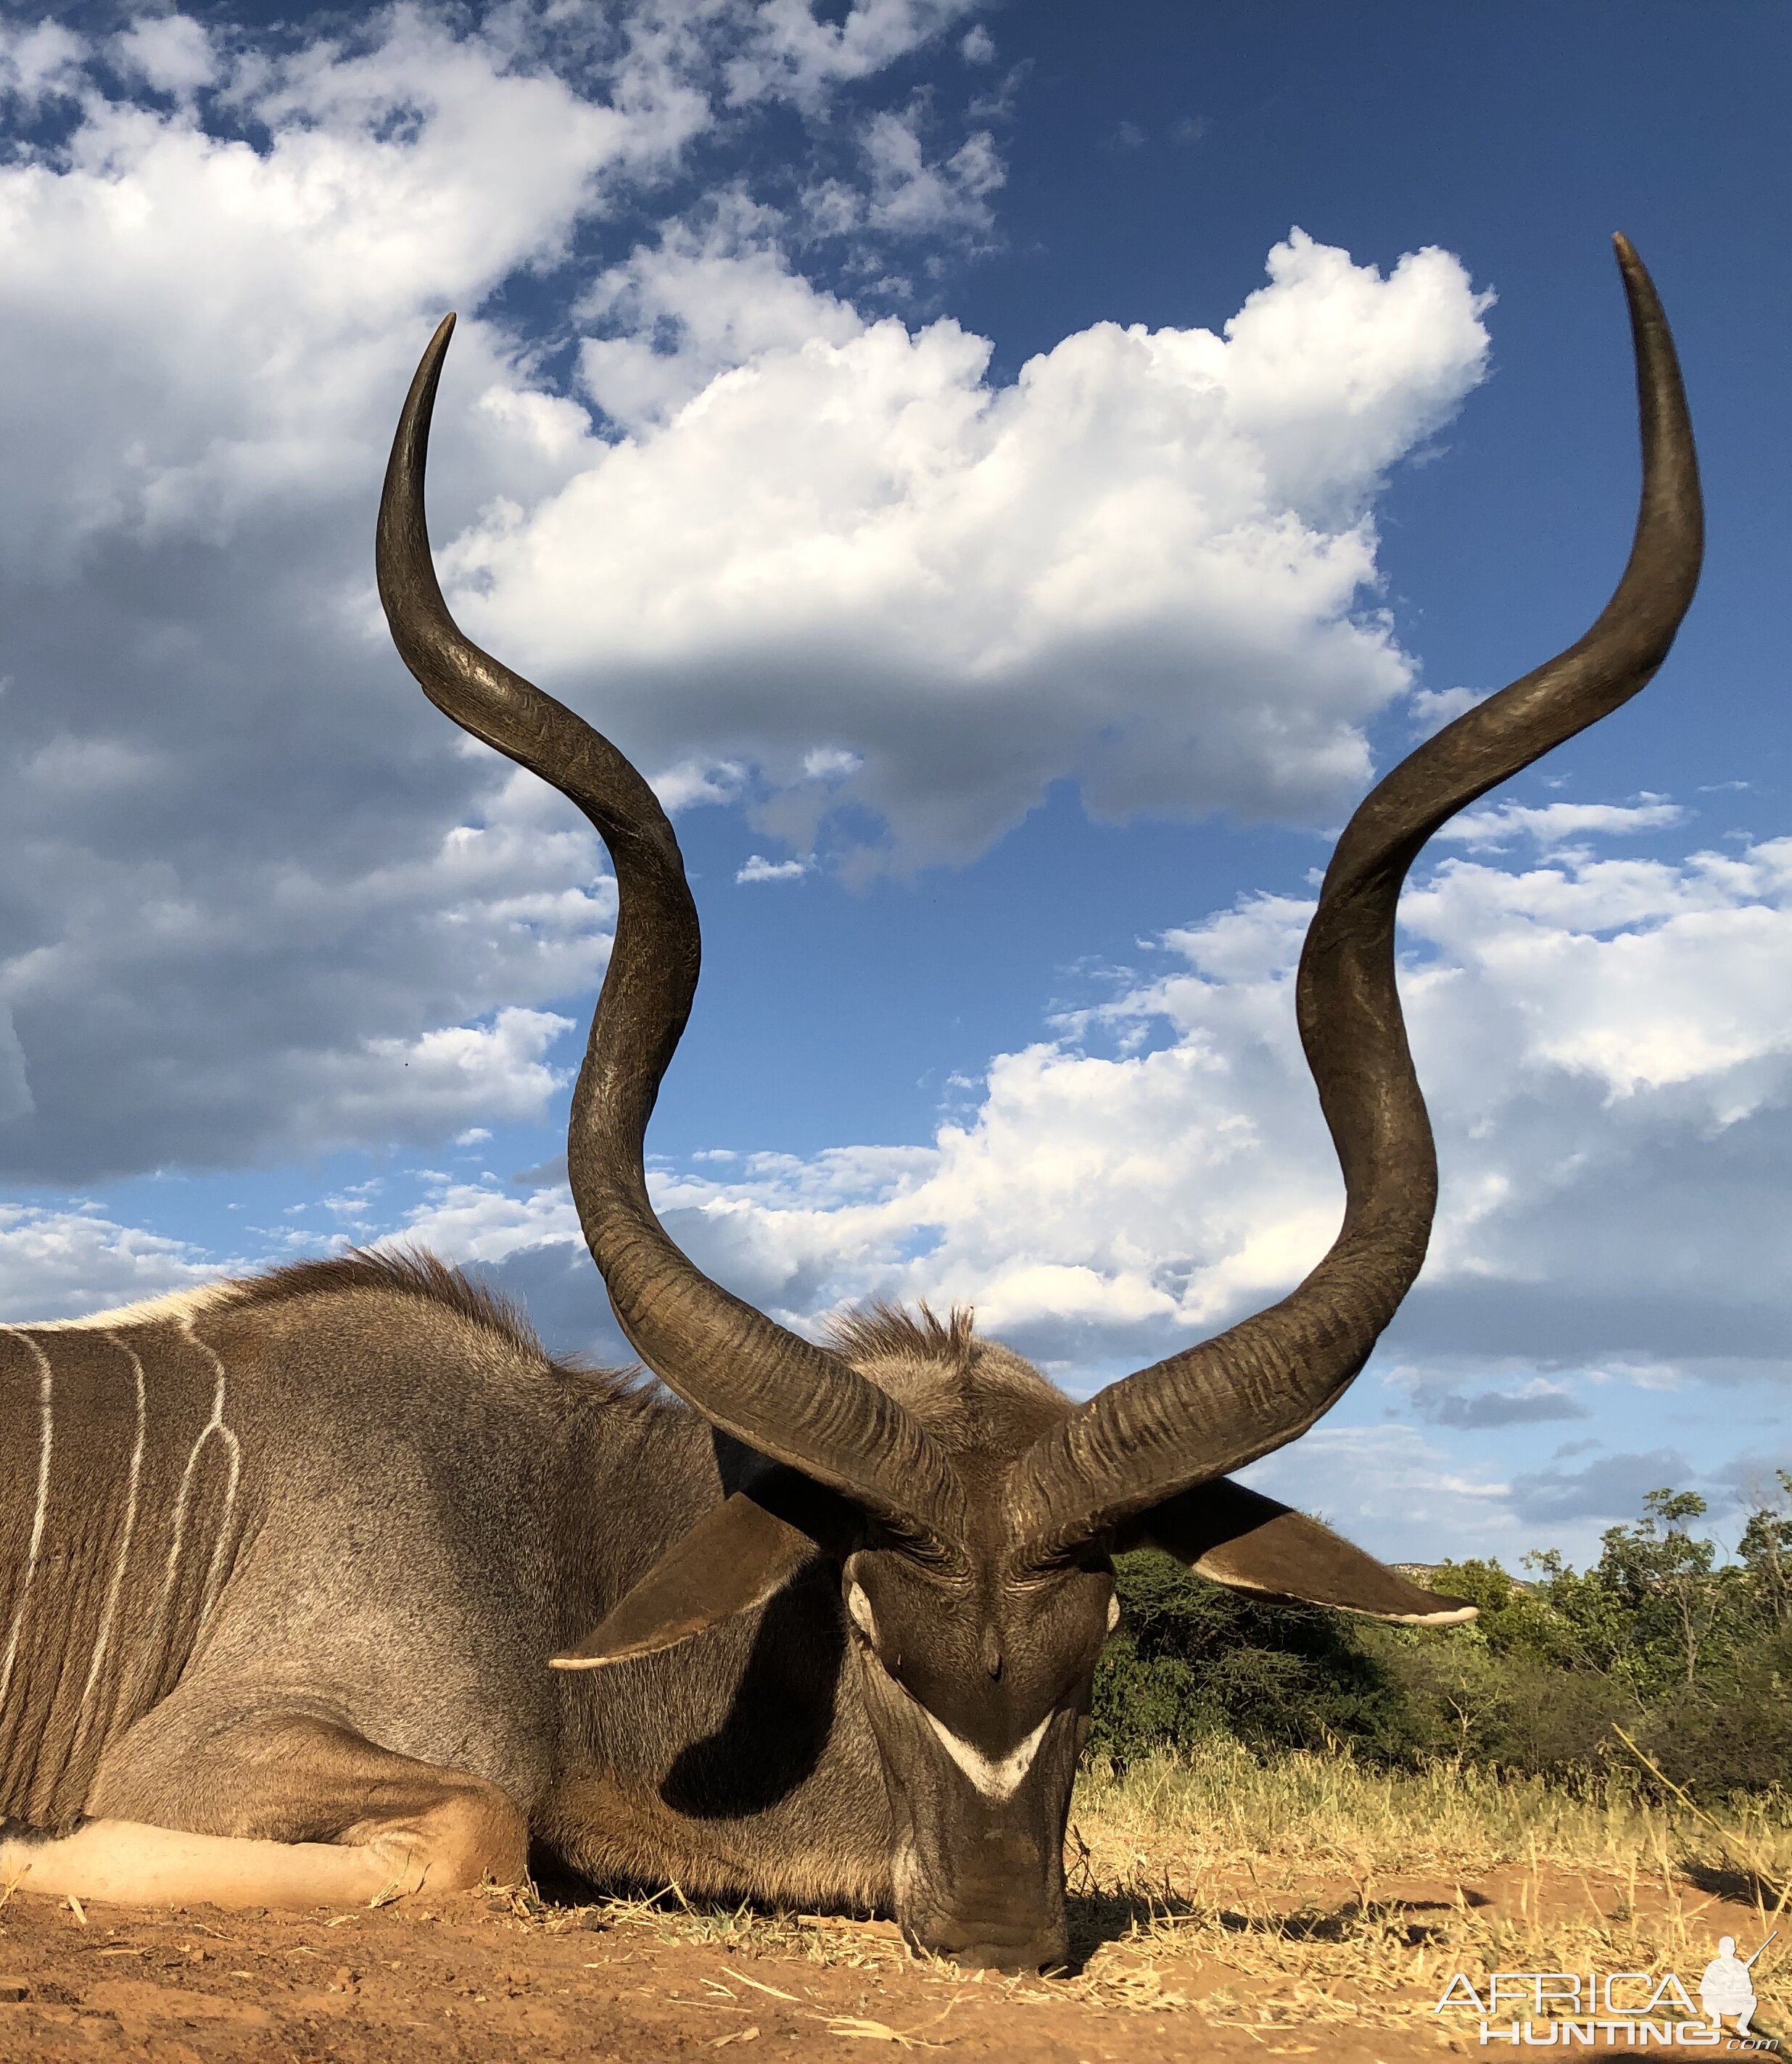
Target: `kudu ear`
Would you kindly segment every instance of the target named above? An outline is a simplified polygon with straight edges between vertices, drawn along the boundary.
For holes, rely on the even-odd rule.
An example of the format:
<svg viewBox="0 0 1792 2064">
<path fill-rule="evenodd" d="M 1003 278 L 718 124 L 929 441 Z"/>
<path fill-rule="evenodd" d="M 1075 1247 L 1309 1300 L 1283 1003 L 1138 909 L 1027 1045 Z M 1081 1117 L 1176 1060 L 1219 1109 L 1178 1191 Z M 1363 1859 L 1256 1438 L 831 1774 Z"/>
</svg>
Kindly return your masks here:
<svg viewBox="0 0 1792 2064">
<path fill-rule="evenodd" d="M 832 1494 L 779 1469 L 750 1490 L 735 1492 L 683 1534 L 621 1600 L 590 1635 L 550 1660 L 551 1667 L 565 1670 L 596 1668 L 667 1650 L 738 1614 L 766 1602 L 817 1557 L 841 1553 L 845 1518 Z"/>
<path fill-rule="evenodd" d="M 1275 1598 L 1320 1604 L 1398 1624 L 1441 1627 L 1472 1619 L 1478 1609 L 1462 1601 L 1428 1591 L 1299 1512 L 1222 1477 L 1166 1501 L 1140 1516 L 1119 1546 L 1158 1546 L 1203 1576 L 1232 1588 Z"/>
</svg>

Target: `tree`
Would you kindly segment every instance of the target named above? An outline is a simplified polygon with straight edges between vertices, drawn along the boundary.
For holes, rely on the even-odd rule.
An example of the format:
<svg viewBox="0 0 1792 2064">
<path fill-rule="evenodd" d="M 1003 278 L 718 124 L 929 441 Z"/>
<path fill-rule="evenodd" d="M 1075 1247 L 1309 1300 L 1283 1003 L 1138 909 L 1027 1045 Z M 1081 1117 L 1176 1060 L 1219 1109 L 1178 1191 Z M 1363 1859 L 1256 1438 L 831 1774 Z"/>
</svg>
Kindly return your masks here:
<svg viewBox="0 0 1792 2064">
<path fill-rule="evenodd" d="M 1792 1472 L 1782 1468 L 1775 1471 L 1779 1493 L 1774 1502 L 1760 1506 L 1749 1518 L 1738 1545 L 1738 1557 L 1746 1573 L 1757 1609 L 1769 1627 L 1780 1633 L 1792 1631 Z"/>
<path fill-rule="evenodd" d="M 1713 1574 L 1716 1548 L 1711 1540 L 1693 1538 L 1687 1528 L 1709 1510 L 1700 1494 L 1662 1487 L 1645 1494 L 1644 1518 L 1635 1525 L 1615 1526 L 1603 1534 L 1601 1559 L 1590 1574 L 1600 1586 L 1628 1608 L 1633 1619 L 1628 1643 L 1629 1670 L 1643 1697 L 1662 1689 L 1663 1661 L 1671 1654 L 1673 1669 L 1688 1687 L 1697 1679 L 1700 1651 L 1717 1616 L 1722 1586 Z"/>
</svg>

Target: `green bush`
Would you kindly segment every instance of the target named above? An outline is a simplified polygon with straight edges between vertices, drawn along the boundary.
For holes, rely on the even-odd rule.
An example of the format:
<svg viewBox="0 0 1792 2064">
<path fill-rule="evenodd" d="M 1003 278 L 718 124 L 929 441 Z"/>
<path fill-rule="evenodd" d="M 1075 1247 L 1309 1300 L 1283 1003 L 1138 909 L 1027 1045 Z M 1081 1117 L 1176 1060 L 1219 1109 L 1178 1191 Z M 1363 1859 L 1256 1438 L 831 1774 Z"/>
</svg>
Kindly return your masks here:
<svg viewBox="0 0 1792 2064">
<path fill-rule="evenodd" d="M 1399 1688 L 1383 1664 L 1354 1637 L 1343 1616 L 1319 1608 L 1271 1607 L 1192 1574 L 1164 1554 L 1145 1551 L 1118 1558 L 1117 1568 L 1123 1620 L 1097 1672 L 1090 1751 L 1122 1766 L 1165 1747 L 1185 1748 L 1206 1735 L 1225 1734 L 1255 1748 L 1321 1748 L 1343 1736 L 1382 1747 L 1391 1747 L 1401 1731 Z"/>
<path fill-rule="evenodd" d="M 1720 1565 L 1714 1544 L 1690 1531 L 1706 1508 L 1694 1493 L 1650 1492 L 1640 1521 L 1607 1530 L 1598 1562 L 1577 1573 L 1551 1553 L 1527 1558 L 1533 1578 L 1518 1582 L 1495 1561 L 1443 1563 L 1430 1572 L 1431 1588 L 1478 1605 L 1478 1619 L 1448 1630 L 1391 1627 L 1316 1607 L 1273 1606 L 1203 1580 L 1154 1550 L 1117 1558 L 1122 1622 L 1095 1678 L 1089 1749 L 1120 1768 L 1165 1748 L 1186 1750 L 1206 1736 L 1225 1735 L 1258 1751 L 1348 1744 L 1359 1758 L 1384 1764 L 1445 1763 L 1553 1777 L 1634 1761 L 1614 1731 L 1621 1726 L 1673 1782 L 1709 1796 L 1785 1784 L 1792 1768 L 1792 1473 L 1780 1472 L 1781 1506 L 1757 1510 L 1746 1522 L 1737 1562 Z"/>
</svg>

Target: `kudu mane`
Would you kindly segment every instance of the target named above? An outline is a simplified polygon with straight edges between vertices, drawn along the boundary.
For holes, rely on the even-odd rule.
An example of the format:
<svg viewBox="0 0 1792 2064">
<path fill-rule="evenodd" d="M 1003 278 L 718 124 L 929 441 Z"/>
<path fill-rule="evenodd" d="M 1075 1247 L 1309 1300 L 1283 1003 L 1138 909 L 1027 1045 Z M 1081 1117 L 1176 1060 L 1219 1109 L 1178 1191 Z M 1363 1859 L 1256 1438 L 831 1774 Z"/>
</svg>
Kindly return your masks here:
<svg viewBox="0 0 1792 2064">
<path fill-rule="evenodd" d="M 986 1411 L 1009 1397 L 1069 1409 L 1069 1401 L 1017 1355 L 975 1336 L 973 1308 L 955 1304 L 943 1319 L 923 1300 L 912 1310 L 880 1300 L 835 1316 L 825 1329 L 828 1344 L 848 1363 L 924 1419 L 948 1448 L 987 1434 Z M 216 1286 L 216 1299 L 241 1312 L 331 1296 L 411 1297 L 453 1313 L 526 1361 L 598 1386 L 610 1396 L 682 1413 L 687 1409 L 642 1368 L 606 1367 L 578 1354 L 550 1353 L 520 1303 L 420 1247 L 356 1250 L 304 1260 Z"/>
<path fill-rule="evenodd" d="M 248 1306 L 266 1306 L 328 1294 L 389 1293 L 427 1300 L 493 1333 L 524 1357 L 542 1362 L 551 1359 L 521 1306 L 501 1293 L 473 1280 L 425 1249 L 412 1248 L 391 1250 L 359 1249 L 334 1256 L 304 1260 L 233 1283 L 237 1303 Z"/>
<path fill-rule="evenodd" d="M 941 1452 L 956 1461 L 979 1453 L 1002 1457 L 1001 1475 L 1013 1456 L 1074 1409 L 1070 1400 L 1020 1356 L 1001 1344 L 976 1336 L 973 1308 L 955 1304 L 943 1319 L 923 1300 L 912 1311 L 880 1300 L 835 1317 L 824 1331 L 827 1344 L 851 1368 L 895 1400 L 920 1425 Z"/>
<path fill-rule="evenodd" d="M 880 1299 L 834 1319 L 828 1328 L 829 1343 L 844 1357 L 855 1362 L 904 1357 L 962 1369 L 968 1366 L 976 1348 L 973 1308 L 955 1303 L 943 1320 L 924 1300 L 912 1311 Z"/>
</svg>

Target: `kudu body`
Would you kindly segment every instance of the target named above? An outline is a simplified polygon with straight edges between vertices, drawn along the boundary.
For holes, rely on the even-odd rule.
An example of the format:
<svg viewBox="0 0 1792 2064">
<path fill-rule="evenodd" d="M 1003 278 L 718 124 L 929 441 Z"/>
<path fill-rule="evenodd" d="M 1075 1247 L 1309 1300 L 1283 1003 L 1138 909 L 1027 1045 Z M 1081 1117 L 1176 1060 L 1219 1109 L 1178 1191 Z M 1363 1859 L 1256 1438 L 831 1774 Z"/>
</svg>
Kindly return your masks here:
<svg viewBox="0 0 1792 2064">
<path fill-rule="evenodd" d="M 305 1905 L 516 1877 L 533 1841 L 585 1873 L 802 1902 L 888 1902 L 913 1941 L 976 1964 L 1037 1968 L 1064 1954 L 1062 1836 L 1096 1659 L 1114 1623 L 1112 1554 L 1153 1542 L 1222 1582 L 1411 1622 L 1466 1617 L 1303 1518 L 1223 1480 L 1310 1426 L 1359 1370 L 1421 1264 L 1435 1203 L 1436 1166 L 1395 990 L 1394 906 L 1417 851 L 1450 815 L 1637 692 L 1661 662 L 1691 596 L 1701 551 L 1697 470 L 1671 341 L 1645 272 L 1620 240 L 1637 358 L 1645 482 L 1632 559 L 1608 609 L 1581 643 L 1460 719 L 1392 770 L 1339 839 L 1302 958 L 1300 1030 L 1346 1179 L 1343 1228 L 1318 1268 L 1279 1304 L 1077 1405 L 960 1317 L 862 1316 L 820 1346 L 787 1332 L 703 1277 L 658 1226 L 642 1175 L 643 1131 L 696 984 L 697 926 L 672 829 L 634 768 L 586 724 L 463 639 L 437 589 L 423 519 L 424 448 L 451 317 L 419 366 L 394 443 L 379 523 L 380 588 L 400 654 L 449 716 L 566 792 L 603 834 L 619 881 L 618 933 L 573 1107 L 568 1158 L 574 1200 L 622 1326 L 670 1397 L 550 1361 L 519 1320 L 426 1257 L 348 1256 L 62 1326 L 0 1330 L 0 1860 L 26 1889 L 102 1897 Z"/>
</svg>

